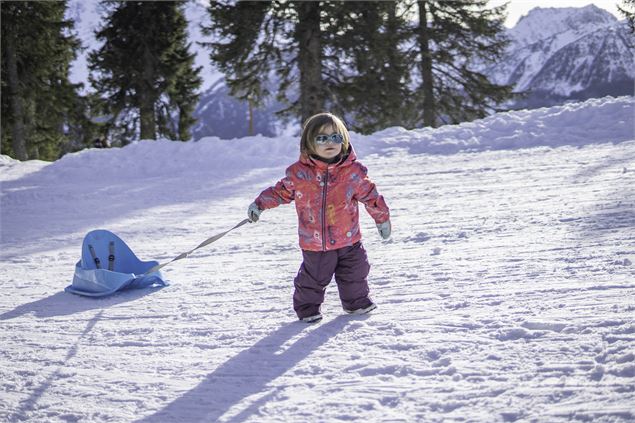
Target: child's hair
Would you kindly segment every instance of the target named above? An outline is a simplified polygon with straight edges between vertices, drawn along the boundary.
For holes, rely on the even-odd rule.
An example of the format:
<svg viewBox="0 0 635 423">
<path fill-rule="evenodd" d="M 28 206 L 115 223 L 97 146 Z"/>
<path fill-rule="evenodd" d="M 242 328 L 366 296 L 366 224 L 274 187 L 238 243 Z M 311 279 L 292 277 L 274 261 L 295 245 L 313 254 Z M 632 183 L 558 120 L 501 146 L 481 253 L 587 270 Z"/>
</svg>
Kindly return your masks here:
<svg viewBox="0 0 635 423">
<path fill-rule="evenodd" d="M 344 140 L 342 146 L 342 151 L 347 152 L 348 150 L 350 137 L 346 127 L 340 118 L 330 113 L 320 113 L 310 117 L 304 124 L 301 139 L 301 154 L 311 155 L 316 153 L 315 137 L 320 134 L 320 129 L 326 126 L 331 126 L 335 131 L 343 136 Z"/>
</svg>

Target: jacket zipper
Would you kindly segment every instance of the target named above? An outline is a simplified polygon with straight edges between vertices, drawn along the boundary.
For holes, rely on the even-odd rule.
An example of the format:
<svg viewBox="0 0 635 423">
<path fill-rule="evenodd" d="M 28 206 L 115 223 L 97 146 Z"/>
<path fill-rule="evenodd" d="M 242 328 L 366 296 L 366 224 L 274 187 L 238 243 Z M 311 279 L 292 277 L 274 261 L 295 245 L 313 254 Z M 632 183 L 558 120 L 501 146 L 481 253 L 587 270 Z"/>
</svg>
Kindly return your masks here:
<svg viewBox="0 0 635 423">
<path fill-rule="evenodd" d="M 323 182 L 324 184 L 323 194 L 322 209 L 322 237 L 323 251 L 326 251 L 326 200 L 327 196 L 328 176 L 328 167 L 327 167 L 325 175 Z"/>
</svg>

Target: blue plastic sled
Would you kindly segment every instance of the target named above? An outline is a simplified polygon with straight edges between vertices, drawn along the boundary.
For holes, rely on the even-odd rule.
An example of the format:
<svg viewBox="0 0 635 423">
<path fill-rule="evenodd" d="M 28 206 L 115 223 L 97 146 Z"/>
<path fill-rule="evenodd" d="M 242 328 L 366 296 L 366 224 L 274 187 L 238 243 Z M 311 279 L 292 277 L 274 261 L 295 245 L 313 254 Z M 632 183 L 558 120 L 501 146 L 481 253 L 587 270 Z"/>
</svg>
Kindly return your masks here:
<svg viewBox="0 0 635 423">
<path fill-rule="evenodd" d="M 65 292 L 92 297 L 103 297 L 125 289 L 136 289 L 154 286 L 165 286 L 160 270 L 146 275 L 143 274 L 156 265 L 157 261 L 140 261 L 129 247 L 116 235 L 106 230 L 93 230 L 86 235 L 83 242 L 81 259 L 76 265 L 72 284 L 65 288 Z"/>
</svg>

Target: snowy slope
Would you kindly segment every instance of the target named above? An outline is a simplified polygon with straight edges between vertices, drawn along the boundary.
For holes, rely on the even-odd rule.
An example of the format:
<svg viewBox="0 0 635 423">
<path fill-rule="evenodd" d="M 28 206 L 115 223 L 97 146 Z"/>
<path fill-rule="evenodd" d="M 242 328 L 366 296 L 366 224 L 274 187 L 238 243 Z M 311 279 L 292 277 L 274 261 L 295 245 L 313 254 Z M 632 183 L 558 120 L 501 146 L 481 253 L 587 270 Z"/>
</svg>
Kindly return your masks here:
<svg viewBox="0 0 635 423">
<path fill-rule="evenodd" d="M 53 163 L 0 160 L 1 196 L 0 311 L 0 420 L 5 421 L 422 421 L 632 421 L 635 417 L 635 295 L 635 171 L 634 98 L 600 99 L 546 109 L 500 114 L 467 124 L 414 131 L 392 128 L 367 137 L 353 136 L 354 145 L 391 207 L 394 232 L 391 242 L 382 242 L 366 214 L 361 223 L 372 266 L 369 284 L 379 309 L 370 316 L 343 315 L 334 284 L 328 288 L 324 322 L 313 326 L 297 322 L 291 308 L 292 279 L 300 263 L 293 208 L 288 206 L 265 212 L 257 224 L 247 225 L 164 271 L 172 285 L 162 289 L 122 293 L 98 301 L 62 293 L 71 278 L 85 232 L 100 227 L 115 231 L 143 258 L 164 261 L 244 219 L 247 205 L 259 191 L 277 180 L 297 154 L 298 139 L 256 137 L 227 141 L 211 138 L 186 143 L 142 141 L 121 149 L 81 151 Z"/>
</svg>

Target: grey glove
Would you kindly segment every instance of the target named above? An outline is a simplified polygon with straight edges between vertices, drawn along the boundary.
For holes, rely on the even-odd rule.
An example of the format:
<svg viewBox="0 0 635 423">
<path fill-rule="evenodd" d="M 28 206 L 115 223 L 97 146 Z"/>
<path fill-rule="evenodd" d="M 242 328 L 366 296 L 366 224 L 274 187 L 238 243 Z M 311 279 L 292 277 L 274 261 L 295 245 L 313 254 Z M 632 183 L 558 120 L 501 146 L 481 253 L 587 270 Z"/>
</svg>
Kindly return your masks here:
<svg viewBox="0 0 635 423">
<path fill-rule="evenodd" d="M 390 220 L 387 221 L 382 223 L 376 224 L 378 230 L 381 237 L 385 240 L 389 238 L 391 234 L 391 225 Z"/>
<path fill-rule="evenodd" d="M 257 222 L 259 219 L 259 217 L 262 212 L 259 208 L 255 202 L 251 203 L 248 209 L 248 217 L 251 223 L 252 222 Z"/>
</svg>

